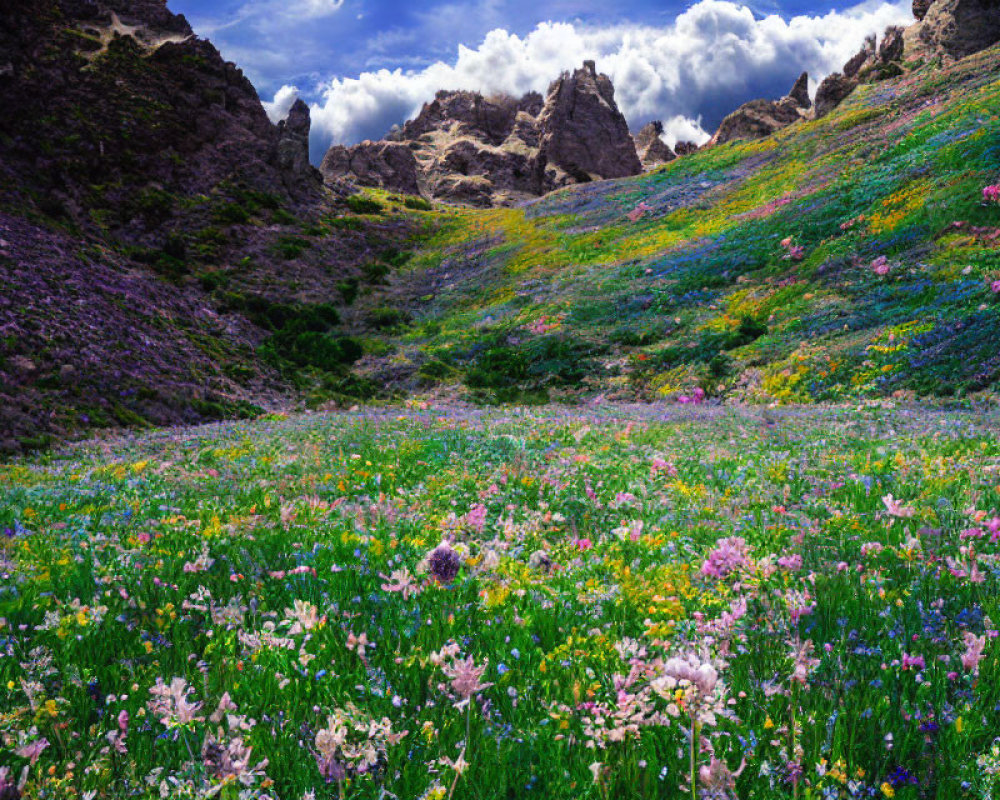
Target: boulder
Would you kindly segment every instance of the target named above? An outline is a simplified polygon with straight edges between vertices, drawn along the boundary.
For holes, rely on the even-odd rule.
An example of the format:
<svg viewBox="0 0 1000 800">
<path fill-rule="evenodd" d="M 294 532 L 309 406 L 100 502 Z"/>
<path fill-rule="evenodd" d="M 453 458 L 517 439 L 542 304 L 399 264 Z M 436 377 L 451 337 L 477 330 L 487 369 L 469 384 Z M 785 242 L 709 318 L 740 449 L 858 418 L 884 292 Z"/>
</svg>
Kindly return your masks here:
<svg viewBox="0 0 1000 800">
<path fill-rule="evenodd" d="M 841 73 L 833 73 L 821 82 L 817 90 L 814 107 L 814 115 L 817 119 L 825 116 L 842 103 L 854 90 L 858 86 L 857 81 Z"/>
<path fill-rule="evenodd" d="M 540 155 L 546 164 L 553 165 L 577 182 L 584 182 L 597 179 L 617 178 L 640 174 L 642 169 L 626 120 L 615 103 L 613 85 L 606 75 L 598 74 L 594 61 L 587 61 L 571 74 L 565 73 L 550 86 L 544 107 L 539 116 L 539 126 L 542 132 Z"/>
<path fill-rule="evenodd" d="M 912 7 L 913 13 L 918 21 L 922 21 L 926 15 L 931 5 L 933 4 L 934 0 L 913 0 Z"/>
<path fill-rule="evenodd" d="M 918 27 L 917 38 L 932 53 L 955 59 L 960 59 L 978 52 L 1000 42 L 1000 0 L 936 0 L 929 7 Z"/>
<path fill-rule="evenodd" d="M 425 104 L 416 118 L 406 122 L 393 138 L 399 141 L 414 141 L 429 133 L 448 131 L 455 135 L 469 135 L 493 145 L 501 145 L 507 138 L 513 129 L 520 107 L 519 101 L 512 97 L 501 95 L 488 98 L 477 92 L 467 91 L 442 91 L 438 92 L 432 102 Z M 526 97 L 526 106 L 531 107 L 532 103 Z M 533 98 L 541 98 L 535 92 Z"/>
<path fill-rule="evenodd" d="M 674 147 L 675 154 L 679 157 L 690 155 L 701 149 L 699 145 L 691 141 L 678 141 Z"/>
<path fill-rule="evenodd" d="M 430 193 L 436 198 L 444 201 L 478 206 L 505 205 L 525 196 L 534 196 L 542 193 L 532 152 L 490 146 L 466 137 L 451 144 L 433 163 L 425 165 L 424 172 L 428 180 Z"/>
<path fill-rule="evenodd" d="M 643 127 L 635 137 L 635 144 L 638 156 L 645 167 L 651 167 L 674 160 L 677 156 L 663 140 L 662 136 L 664 128 L 661 121 L 652 121 Z"/>
<path fill-rule="evenodd" d="M 336 145 L 327 152 L 320 167 L 324 179 L 334 182 L 345 179 L 352 179 L 360 185 L 420 196 L 417 161 L 409 147 L 402 143 L 366 141 L 351 147 Z"/>
</svg>

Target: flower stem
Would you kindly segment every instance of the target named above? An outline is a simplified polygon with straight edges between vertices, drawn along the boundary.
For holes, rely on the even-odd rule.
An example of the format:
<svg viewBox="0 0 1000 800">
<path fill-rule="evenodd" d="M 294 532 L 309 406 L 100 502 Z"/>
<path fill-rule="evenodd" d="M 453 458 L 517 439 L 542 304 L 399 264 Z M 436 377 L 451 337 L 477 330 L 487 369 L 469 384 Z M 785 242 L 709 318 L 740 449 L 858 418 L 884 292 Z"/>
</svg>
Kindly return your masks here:
<svg viewBox="0 0 1000 800">
<path fill-rule="evenodd" d="M 697 800 L 697 782 L 698 778 L 697 771 L 697 755 L 700 744 L 700 724 L 698 720 L 692 717 L 690 756 L 690 770 L 691 792 L 692 800 Z"/>
</svg>

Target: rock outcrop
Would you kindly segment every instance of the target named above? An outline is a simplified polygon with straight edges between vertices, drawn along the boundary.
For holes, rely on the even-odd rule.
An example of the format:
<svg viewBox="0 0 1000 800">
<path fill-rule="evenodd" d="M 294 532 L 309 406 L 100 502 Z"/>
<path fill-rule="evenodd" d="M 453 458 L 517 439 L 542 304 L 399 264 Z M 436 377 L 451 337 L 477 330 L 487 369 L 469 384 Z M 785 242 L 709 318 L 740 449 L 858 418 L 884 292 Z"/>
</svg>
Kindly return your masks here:
<svg viewBox="0 0 1000 800">
<path fill-rule="evenodd" d="M 321 180 L 308 165 L 308 110 L 300 106 L 281 130 L 270 122 L 251 83 L 236 66 L 225 61 L 211 43 L 196 37 L 184 17 L 169 12 L 165 0 L 7 0 L 0 15 L 0 63 L 9 64 L 6 77 L 0 79 L 0 106 L 18 111 L 0 116 L 0 140 L 5 141 L 0 176 L 14 194 L 31 185 L 31 201 L 40 203 L 46 212 L 88 227 L 97 212 L 115 235 L 131 240 L 164 237 L 172 197 L 211 195 L 219 185 L 241 185 L 291 203 L 310 204 L 320 197 Z M 159 214 L 149 213 L 152 193 L 163 208 Z"/>
<path fill-rule="evenodd" d="M 319 222 L 342 210 L 308 161 L 309 113 L 304 103 L 296 104 L 283 124 L 273 126 L 247 77 L 160 0 L 0 0 L 0 135 L 0 332 L 0 449 L 33 448 L 47 439 L 96 426 L 196 422 L 244 413 L 294 395 L 294 388 L 259 349 L 275 326 L 260 309 L 293 309 L 338 302 L 345 279 L 364 280 L 364 267 L 389 247 L 401 246 L 409 231 L 388 219 L 376 226 L 358 218 L 352 229 L 323 229 Z"/>
<path fill-rule="evenodd" d="M 942 55 L 949 58 L 958 59 L 974 54 L 1000 42 L 1000 0 L 934 0 L 924 12 L 911 40 L 915 43 L 915 50 L 924 49 L 929 55 Z"/>
<path fill-rule="evenodd" d="M 894 77 L 902 73 L 903 69 L 900 64 L 905 54 L 907 30 L 897 26 L 887 28 L 880 43 L 875 35 L 867 36 L 861 50 L 845 64 L 842 72 L 833 73 L 823 80 L 817 90 L 813 114 L 814 118 L 821 118 L 838 106 L 862 83 L 870 83 Z"/>
<path fill-rule="evenodd" d="M 674 160 L 678 157 L 671 148 L 662 139 L 664 128 L 662 122 L 657 120 L 649 123 L 643 127 L 635 137 L 635 146 L 640 160 L 644 167 L 649 168 Z"/>
<path fill-rule="evenodd" d="M 934 0 L 913 0 L 912 7 L 914 17 L 919 21 L 923 20 Z"/>
<path fill-rule="evenodd" d="M 585 182 L 596 179 L 617 178 L 640 174 L 642 169 L 627 123 L 614 101 L 614 88 L 608 76 L 597 73 L 595 62 L 587 61 L 582 68 L 563 75 L 550 86 L 545 105 L 539 116 L 539 127 L 543 132 L 540 151 L 547 164 L 555 166 L 576 182 Z"/>
<path fill-rule="evenodd" d="M 278 123 L 277 166 L 292 180 L 316 180 L 316 169 L 310 164 L 309 151 L 309 139 L 311 127 L 311 121 L 309 107 L 303 100 L 297 99 L 291 108 L 286 119 Z"/>
<path fill-rule="evenodd" d="M 358 184 L 425 196 L 443 202 L 477 206 L 508 205 L 536 197 L 562 186 L 577 182 L 639 174 L 642 169 L 627 123 L 615 104 L 613 87 L 606 75 L 598 75 L 592 61 L 582 69 L 562 76 L 553 83 L 544 102 L 540 94 L 532 92 L 519 99 L 508 96 L 489 96 L 467 91 L 441 91 L 412 119 L 390 133 L 383 142 L 366 142 L 351 147 L 335 146 L 326 156 L 321 170 L 328 182 L 351 180 Z"/>
<path fill-rule="evenodd" d="M 788 95 L 776 101 L 759 99 L 748 102 L 725 118 L 709 144 L 713 146 L 740 139 L 759 139 L 764 138 L 806 117 L 812 103 L 808 94 L 808 73 L 802 73 L 795 83 Z"/>
<path fill-rule="evenodd" d="M 417 161 L 409 148 L 402 143 L 365 141 L 353 147 L 333 146 L 325 155 L 320 170 L 324 178 L 331 181 L 352 177 L 361 185 L 380 188 L 416 195 L 420 194 L 417 172 Z"/>
<path fill-rule="evenodd" d="M 674 147 L 674 151 L 678 157 L 683 157 L 694 153 L 701 149 L 699 145 L 691 141 L 678 141 Z"/>
<path fill-rule="evenodd" d="M 898 26 L 887 27 L 878 51 L 878 61 L 883 65 L 888 65 L 902 60 L 905 52 L 905 29 Z"/>
<path fill-rule="evenodd" d="M 808 72 L 803 72 L 796 81 L 792 88 L 786 97 L 802 109 L 808 109 L 813 105 L 809 95 L 809 76 Z"/>
<path fill-rule="evenodd" d="M 827 115 L 844 101 L 854 90 L 858 85 L 857 81 L 839 72 L 835 72 L 825 78 L 820 84 L 817 90 L 814 106 L 814 116 L 818 119 Z"/>
<path fill-rule="evenodd" d="M 877 37 L 874 34 L 867 36 L 861 49 L 858 53 L 846 62 L 843 68 L 843 74 L 848 78 L 854 78 L 865 68 L 875 61 L 877 54 Z"/>
</svg>

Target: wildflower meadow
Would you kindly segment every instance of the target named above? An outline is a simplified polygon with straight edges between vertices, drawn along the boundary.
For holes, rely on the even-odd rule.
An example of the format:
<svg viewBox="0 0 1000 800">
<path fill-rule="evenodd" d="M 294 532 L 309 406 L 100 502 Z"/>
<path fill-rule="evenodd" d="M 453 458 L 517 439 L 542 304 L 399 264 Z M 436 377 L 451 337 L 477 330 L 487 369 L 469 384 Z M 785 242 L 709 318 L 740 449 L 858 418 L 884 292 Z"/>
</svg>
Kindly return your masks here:
<svg viewBox="0 0 1000 800">
<path fill-rule="evenodd" d="M 1000 563 L 1000 446 L 996 416 L 879 405 L 726 409 L 692 404 L 487 410 L 459 405 L 291 416 L 107 438 L 0 467 L 0 798 L 112 798 L 339 799 L 562 798 L 991 798 L 1000 788 Z"/>
</svg>

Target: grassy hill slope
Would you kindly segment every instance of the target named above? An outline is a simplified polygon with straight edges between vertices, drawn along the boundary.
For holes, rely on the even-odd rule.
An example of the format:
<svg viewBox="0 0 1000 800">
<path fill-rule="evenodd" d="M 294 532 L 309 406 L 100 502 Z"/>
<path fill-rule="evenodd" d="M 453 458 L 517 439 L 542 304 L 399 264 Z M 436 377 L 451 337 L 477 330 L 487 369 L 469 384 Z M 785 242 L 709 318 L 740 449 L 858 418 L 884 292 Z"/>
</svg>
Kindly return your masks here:
<svg viewBox="0 0 1000 800">
<path fill-rule="evenodd" d="M 698 389 L 722 398 L 790 402 L 899 394 L 964 395 L 990 389 L 1000 375 L 1000 297 L 991 287 L 1000 276 L 1000 206 L 984 201 L 983 188 L 1000 181 L 1000 49 L 995 48 L 950 66 L 930 62 L 894 80 L 863 86 L 829 117 L 796 125 L 760 142 L 734 143 L 700 152 L 638 178 L 590 184 L 557 192 L 526 208 L 451 212 L 440 232 L 380 303 L 413 309 L 416 322 L 385 337 L 385 356 L 367 361 L 369 374 L 402 387 L 459 382 L 484 399 L 525 400 L 600 392 L 622 397 L 676 397 Z"/>
</svg>

